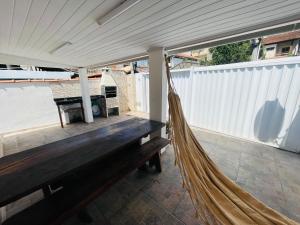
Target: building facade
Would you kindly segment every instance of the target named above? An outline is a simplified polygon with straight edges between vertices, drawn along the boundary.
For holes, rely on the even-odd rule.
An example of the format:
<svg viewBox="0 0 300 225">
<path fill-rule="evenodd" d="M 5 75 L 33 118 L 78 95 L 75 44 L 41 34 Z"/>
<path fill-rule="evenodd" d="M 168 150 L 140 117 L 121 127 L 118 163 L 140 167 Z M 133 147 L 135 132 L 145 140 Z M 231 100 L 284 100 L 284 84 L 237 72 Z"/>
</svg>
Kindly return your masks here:
<svg viewBox="0 0 300 225">
<path fill-rule="evenodd" d="M 264 47 L 265 53 L 265 59 L 279 58 L 283 57 L 300 55 L 299 47 L 300 37 L 300 30 L 297 31 L 289 32 L 281 34 L 269 36 L 262 38 L 262 43 Z"/>
</svg>

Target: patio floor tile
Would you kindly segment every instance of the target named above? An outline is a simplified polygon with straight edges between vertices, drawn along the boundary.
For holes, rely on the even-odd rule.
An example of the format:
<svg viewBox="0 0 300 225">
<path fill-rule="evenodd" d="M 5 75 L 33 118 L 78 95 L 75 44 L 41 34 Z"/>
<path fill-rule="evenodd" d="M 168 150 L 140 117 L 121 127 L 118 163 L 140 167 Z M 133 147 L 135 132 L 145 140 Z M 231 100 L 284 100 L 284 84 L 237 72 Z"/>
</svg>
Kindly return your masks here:
<svg viewBox="0 0 300 225">
<path fill-rule="evenodd" d="M 172 147 L 168 147 L 166 152 L 162 154 L 163 173 L 158 173 L 151 169 L 147 171 L 136 171 L 130 174 L 90 204 L 87 208 L 95 221 L 90 225 L 192 225 L 201 225 L 195 216 L 195 211 L 188 194 L 182 187 L 181 176 L 178 169 L 174 164 L 175 158 Z M 269 206 L 300 222 L 300 154 L 292 153 L 257 143 L 250 142 L 235 138 L 199 129 L 193 129 L 195 135 L 209 155 L 221 170 L 231 179 Z M 124 115 L 119 117 L 113 117 L 103 120 L 97 120 L 92 124 L 72 124 L 63 129 L 57 126 L 17 135 L 10 135 L 4 138 L 4 154 L 11 154 L 15 152 L 22 151 L 29 147 L 48 143 L 124 120 L 132 117 Z M 14 209 L 18 210 L 24 205 L 41 197 L 40 193 L 23 199 L 20 205 L 12 204 L 8 207 L 11 215 Z M 64 223 L 64 225 L 84 225 L 75 216 Z"/>
</svg>

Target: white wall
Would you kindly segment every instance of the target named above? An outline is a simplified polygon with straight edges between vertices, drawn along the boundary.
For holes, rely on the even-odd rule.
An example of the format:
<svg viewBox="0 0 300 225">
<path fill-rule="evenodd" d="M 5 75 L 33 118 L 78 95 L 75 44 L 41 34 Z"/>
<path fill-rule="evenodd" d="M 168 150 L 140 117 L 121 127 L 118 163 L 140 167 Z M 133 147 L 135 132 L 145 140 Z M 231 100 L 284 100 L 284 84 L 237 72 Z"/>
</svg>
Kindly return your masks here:
<svg viewBox="0 0 300 225">
<path fill-rule="evenodd" d="M 0 133 L 4 133 L 13 131 L 18 130 L 31 128 L 46 125 L 57 123 L 59 122 L 58 114 L 55 102 L 53 100 L 53 95 L 50 87 L 46 82 L 45 84 L 33 82 L 34 83 L 0 83 Z"/>
<path fill-rule="evenodd" d="M 292 151 L 300 152 L 300 57 L 292 57 L 283 59 L 269 60 L 214 66 L 172 71 L 173 79 L 176 89 L 180 96 L 185 115 L 189 123 L 193 126 L 199 127 L 246 139 L 261 142 Z M 146 74 L 137 74 L 136 77 L 137 108 L 139 111 L 148 112 L 148 79 Z"/>
<path fill-rule="evenodd" d="M 4 83 L 0 82 L 0 134 L 31 128 L 35 128 L 47 125 L 55 124 L 59 125 L 59 118 L 56 105 L 53 99 L 55 98 L 74 97 L 81 95 L 80 89 L 79 80 L 74 80 L 70 81 L 48 82 L 30 82 L 8 83 Z M 89 80 L 90 95 L 97 95 L 101 94 L 100 79 Z"/>
<path fill-rule="evenodd" d="M 149 113 L 150 112 L 149 103 L 149 74 L 147 73 L 139 73 L 135 74 L 136 81 L 135 79 L 136 93 L 136 111 Z"/>
</svg>

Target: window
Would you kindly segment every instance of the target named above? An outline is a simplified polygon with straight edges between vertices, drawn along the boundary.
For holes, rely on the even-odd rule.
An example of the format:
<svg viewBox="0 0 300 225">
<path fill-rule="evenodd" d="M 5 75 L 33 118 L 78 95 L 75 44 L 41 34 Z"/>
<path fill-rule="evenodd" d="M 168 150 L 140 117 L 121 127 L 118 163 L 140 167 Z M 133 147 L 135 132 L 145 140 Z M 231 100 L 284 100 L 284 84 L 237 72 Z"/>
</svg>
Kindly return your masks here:
<svg viewBox="0 0 300 225">
<path fill-rule="evenodd" d="M 284 47 L 281 49 L 281 53 L 284 54 L 288 54 L 290 50 L 290 47 Z"/>
<path fill-rule="evenodd" d="M 272 51 L 276 48 L 274 47 L 267 47 L 266 50 L 268 51 Z"/>
</svg>

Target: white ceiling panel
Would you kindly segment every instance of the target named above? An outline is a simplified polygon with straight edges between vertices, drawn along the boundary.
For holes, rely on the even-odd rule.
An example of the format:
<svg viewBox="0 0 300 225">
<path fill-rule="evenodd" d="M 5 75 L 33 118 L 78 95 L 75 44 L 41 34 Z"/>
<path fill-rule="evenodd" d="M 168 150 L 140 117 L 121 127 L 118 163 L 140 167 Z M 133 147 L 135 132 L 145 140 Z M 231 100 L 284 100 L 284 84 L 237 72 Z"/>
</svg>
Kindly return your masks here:
<svg viewBox="0 0 300 225">
<path fill-rule="evenodd" d="M 11 0 L 3 0 L 2 2 L 1 0 L 0 15 L 0 50 L 3 49 L 7 49 L 9 41 L 11 31 L 13 22 L 13 15 L 15 6 L 15 2 Z"/>
<path fill-rule="evenodd" d="M 244 31 L 248 32 L 257 29 L 264 30 L 268 26 L 278 25 L 284 23 L 300 22 L 300 0 L 164 0 L 141 0 L 124 12 L 103 25 L 98 25 L 97 20 L 119 6 L 125 0 L 0 0 L 0 51 L 2 63 L 5 55 L 10 56 L 9 62 L 14 58 L 26 62 L 27 58 L 31 62 L 47 62 L 52 65 L 88 66 L 138 56 L 145 56 L 150 47 L 164 47 L 168 49 L 179 48 L 192 43 L 200 43 Z M 51 53 L 55 49 L 67 42 L 71 42 L 58 52 Z"/>
</svg>

